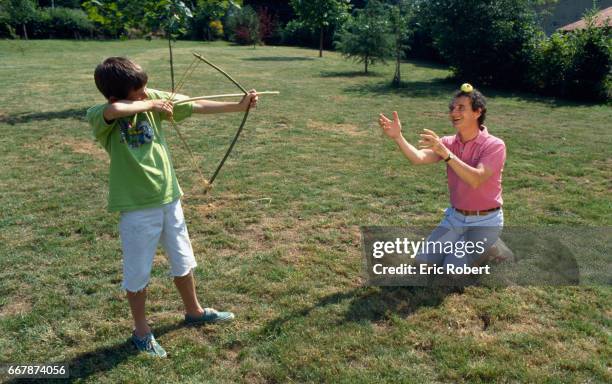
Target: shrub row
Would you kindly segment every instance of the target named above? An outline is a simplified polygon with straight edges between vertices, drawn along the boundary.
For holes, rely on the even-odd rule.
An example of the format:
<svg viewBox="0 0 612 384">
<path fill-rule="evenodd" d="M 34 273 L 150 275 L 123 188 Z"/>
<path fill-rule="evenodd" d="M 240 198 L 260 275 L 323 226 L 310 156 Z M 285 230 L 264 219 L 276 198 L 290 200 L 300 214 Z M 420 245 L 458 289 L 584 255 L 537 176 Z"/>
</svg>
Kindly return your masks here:
<svg viewBox="0 0 612 384">
<path fill-rule="evenodd" d="M 77 39 L 84 38 L 88 38 L 93 36 L 94 26 L 85 13 L 79 9 L 57 7 L 53 8 L 43 8 L 34 10 L 25 24 L 25 28 L 29 38 L 60 38 L 58 39 L 71 38 Z M 16 37 L 23 34 L 23 25 L 17 24 L 13 21 L 8 16 L 0 17 L 0 37 Z"/>
<path fill-rule="evenodd" d="M 611 98 L 612 88 L 612 36 L 610 27 L 597 27 L 595 23 L 595 9 L 586 13 L 587 28 L 570 32 L 558 32 L 547 38 L 539 28 L 533 0 L 432 0 L 417 11 L 417 19 L 422 20 L 423 31 L 430 36 L 434 47 L 451 67 L 457 80 L 463 82 L 529 91 L 567 98 L 591 101 L 605 101 Z"/>
<path fill-rule="evenodd" d="M 591 28 L 563 34 L 555 33 L 550 38 L 540 41 L 534 50 L 531 69 L 527 80 L 531 90 L 550 95 L 583 100 L 596 101 L 603 101 L 612 98 L 612 42 L 610 28 Z"/>
</svg>

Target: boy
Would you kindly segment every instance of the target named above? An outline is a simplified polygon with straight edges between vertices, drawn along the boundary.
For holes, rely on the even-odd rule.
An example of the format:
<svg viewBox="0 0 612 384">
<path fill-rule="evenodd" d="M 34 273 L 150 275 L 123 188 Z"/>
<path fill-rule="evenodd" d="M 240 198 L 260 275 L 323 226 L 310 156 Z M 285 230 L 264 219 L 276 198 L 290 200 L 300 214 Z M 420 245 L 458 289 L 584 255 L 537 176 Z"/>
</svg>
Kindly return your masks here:
<svg viewBox="0 0 612 384">
<path fill-rule="evenodd" d="M 235 317 L 232 312 L 219 312 L 210 308 L 202 308 L 197 298 L 192 270 L 196 265 L 180 202 L 182 193 L 176 177 L 161 122 L 173 118 L 177 121 L 185 119 L 193 113 L 216 113 L 245 111 L 249 106 L 256 107 L 258 98 L 254 89 L 239 102 L 222 102 L 200 101 L 178 105 L 174 109 L 168 93 L 146 88 L 148 77 L 141 67 L 128 59 L 120 57 L 110 57 L 96 67 L 94 75 L 97 88 L 109 102 L 89 108 L 86 118 L 92 127 L 95 138 L 104 148 L 110 157 L 108 210 L 120 212 L 119 228 L 123 253 L 123 288 L 126 292 L 134 322 L 132 340 L 139 351 L 158 357 L 166 357 L 166 352 L 156 341 L 146 320 L 145 311 L 146 290 L 157 246 L 160 239 L 168 256 L 174 281 L 185 307 L 185 322 L 191 324 L 230 321 Z"/>
<path fill-rule="evenodd" d="M 463 252 L 449 253 L 422 253 L 417 256 L 417 260 L 423 263 L 443 266 L 445 270 L 450 263 L 456 266 L 477 266 L 486 261 L 487 251 L 498 239 L 503 226 L 502 173 L 507 151 L 503 141 L 489 133 L 484 123 L 486 114 L 486 98 L 469 84 L 464 84 L 459 91 L 455 93 L 449 105 L 449 118 L 457 134 L 440 138 L 434 131 L 424 129 L 419 142 L 419 150 L 405 140 L 401 131 L 401 125 L 397 112 L 393 112 L 393 121 L 382 114 L 379 115 L 379 123 L 386 135 L 395 141 L 404 155 L 415 165 L 436 163 L 443 160 L 446 164 L 451 206 L 446 210 L 444 218 L 427 240 L 440 243 L 472 242 L 484 241 L 484 252 L 474 252 L 467 255 Z"/>
</svg>

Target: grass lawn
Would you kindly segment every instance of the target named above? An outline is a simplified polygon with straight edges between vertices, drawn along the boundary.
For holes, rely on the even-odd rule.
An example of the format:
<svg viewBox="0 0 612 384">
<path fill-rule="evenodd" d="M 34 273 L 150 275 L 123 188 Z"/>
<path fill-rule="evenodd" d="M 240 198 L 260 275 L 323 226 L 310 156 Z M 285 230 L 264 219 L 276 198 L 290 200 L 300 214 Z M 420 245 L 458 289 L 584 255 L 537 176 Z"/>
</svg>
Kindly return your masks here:
<svg viewBox="0 0 612 384">
<path fill-rule="evenodd" d="M 362 287 L 360 225 L 436 225 L 448 203 L 444 165 L 414 168 L 378 130 L 377 113 L 398 110 L 408 139 L 415 142 L 417 129 L 428 127 L 443 135 L 453 133 L 446 114 L 448 101 L 458 84 L 446 81 L 448 69 L 427 63 L 408 62 L 403 65 L 404 88 L 389 89 L 393 66 L 375 66 L 371 75 L 363 76 L 362 67 L 328 51 L 321 60 L 314 50 L 280 47 L 240 47 L 179 41 L 175 49 L 176 70 L 180 75 L 191 62 L 191 51 L 197 49 L 249 88 L 281 91 L 281 96 L 262 96 L 259 110 L 252 112 L 236 148 L 215 183 L 214 191 L 204 197 L 199 191 L 197 174 L 175 133 L 168 133 L 177 171 L 185 193 L 183 205 L 199 267 L 195 270 L 201 302 L 207 306 L 235 311 L 238 319 L 229 326 L 183 327 L 180 300 L 167 274 L 168 263 L 159 251 L 150 285 L 148 311 L 157 338 L 170 354 L 163 362 L 137 355 L 128 340 L 132 328 L 127 302 L 121 289 L 121 254 L 117 228 L 118 216 L 106 211 L 108 160 L 104 151 L 94 143 L 84 117 L 87 107 L 104 101 L 93 83 L 93 67 L 107 56 L 127 55 L 148 70 L 150 88 L 170 89 L 167 49 L 163 42 L 0 41 L 0 352 L 0 362 L 31 363 L 69 362 L 73 382 L 213 382 L 217 383 L 360 382 L 428 383 L 447 382 L 611 382 L 611 292 L 610 286 L 469 288 L 460 293 L 442 289 Z M 612 110 L 609 105 L 584 105 L 484 88 L 489 101 L 487 124 L 491 132 L 505 140 L 509 153 L 504 175 L 505 224 L 509 225 L 611 226 Z M 180 124 L 205 175 L 210 176 L 239 124 L 242 114 L 195 117 Z M 235 87 L 210 69 L 200 65 L 182 91 L 190 95 L 236 92 Z"/>
</svg>

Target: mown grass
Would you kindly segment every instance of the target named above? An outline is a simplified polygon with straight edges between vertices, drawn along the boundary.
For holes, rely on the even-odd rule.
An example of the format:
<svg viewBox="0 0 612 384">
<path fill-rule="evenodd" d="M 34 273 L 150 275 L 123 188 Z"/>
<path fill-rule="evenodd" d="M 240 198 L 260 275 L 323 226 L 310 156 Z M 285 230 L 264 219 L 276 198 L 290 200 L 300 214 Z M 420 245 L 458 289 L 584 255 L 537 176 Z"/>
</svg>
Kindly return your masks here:
<svg viewBox="0 0 612 384">
<path fill-rule="evenodd" d="M 2 41 L 0 47 L 2 89 L 0 113 L 0 349 L 3 362 L 69 362 L 74 382 L 248 382 L 608 382 L 612 379 L 610 361 L 610 287 L 556 287 L 466 288 L 462 293 L 443 289 L 362 287 L 359 225 L 436 225 L 448 201 L 443 165 L 412 168 L 375 125 L 377 113 L 398 110 L 411 140 L 423 126 L 450 135 L 446 114 L 448 99 L 458 84 L 446 81 L 448 69 L 414 61 L 403 64 L 404 87 L 396 90 L 388 86 L 394 68 L 377 66 L 369 77 L 359 74 L 361 68 L 330 52 L 318 60 L 316 51 L 282 47 L 236 47 L 223 44 L 177 43 L 175 60 L 179 74 L 189 65 L 194 48 L 227 70 L 248 88 L 281 91 L 278 97 L 263 97 L 210 195 L 199 194 L 197 174 L 176 135 L 169 134 L 178 175 L 186 193 L 184 207 L 199 267 L 195 270 L 202 304 L 235 311 L 239 317 L 232 325 L 183 328 L 180 301 L 167 275 L 167 261 L 159 253 L 149 291 L 148 311 L 158 340 L 169 351 L 169 359 L 158 361 L 136 355 L 128 340 L 131 328 L 128 306 L 120 289 L 121 257 L 116 215 L 106 213 L 108 159 L 93 142 L 83 115 L 87 107 L 103 101 L 92 82 L 93 67 L 108 55 L 128 55 L 148 70 L 151 88 L 169 89 L 167 50 L 162 42 Z M 585 105 L 483 89 L 489 97 L 488 124 L 491 131 L 506 141 L 509 159 L 503 176 L 506 225 L 609 226 L 612 222 L 610 200 L 610 106 Z M 212 174 L 242 116 L 238 114 L 189 119 L 181 125 L 206 176 Z M 235 92 L 231 84 L 207 68 L 200 66 L 182 92 L 192 95 Z"/>
</svg>

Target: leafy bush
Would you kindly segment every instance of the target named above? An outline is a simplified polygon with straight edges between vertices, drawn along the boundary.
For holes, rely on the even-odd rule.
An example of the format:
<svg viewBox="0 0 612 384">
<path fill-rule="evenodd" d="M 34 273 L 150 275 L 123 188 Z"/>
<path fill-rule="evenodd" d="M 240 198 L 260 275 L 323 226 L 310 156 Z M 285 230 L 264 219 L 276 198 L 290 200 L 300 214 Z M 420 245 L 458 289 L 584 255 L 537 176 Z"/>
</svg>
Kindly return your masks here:
<svg viewBox="0 0 612 384">
<path fill-rule="evenodd" d="M 224 36 L 224 31 L 222 22 L 219 20 L 214 20 L 209 23 L 209 29 L 213 38 L 220 38 Z"/>
<path fill-rule="evenodd" d="M 530 79 L 533 90 L 547 94 L 581 100 L 598 101 L 609 99 L 612 82 L 611 72 L 612 68 L 612 41 L 610 28 L 597 28 L 592 24 L 586 29 L 563 34 L 558 32 L 547 39 L 541 41 L 538 45 L 530 75 Z"/>
<path fill-rule="evenodd" d="M 257 44 L 261 41 L 260 36 L 260 27 L 259 16 L 252 7 L 248 6 L 240 8 L 233 8 L 228 12 L 226 24 L 226 32 L 229 36 L 231 40 L 241 44 Z"/>
<path fill-rule="evenodd" d="M 535 0 L 433 0 L 425 3 L 423 17 L 431 29 L 435 46 L 451 66 L 456 77 L 462 80 L 482 85 L 496 85 L 504 87 L 514 87 L 525 84 L 529 65 L 532 61 L 533 47 L 541 36 L 534 9 Z"/>
<path fill-rule="evenodd" d="M 35 31 L 35 36 L 42 38 L 76 38 L 89 37 L 92 33 L 94 28 L 92 23 L 87 17 L 84 11 L 77 9 L 57 7 L 53 9 L 49 8 L 45 8 L 39 11 L 39 14 L 36 20 L 37 25 Z"/>
<path fill-rule="evenodd" d="M 216 0 L 200 0 L 196 2 L 191 2 L 194 6 L 193 11 L 193 16 L 190 27 L 191 33 L 191 38 L 196 39 L 213 40 L 224 36 L 224 23 L 221 21 L 229 10 L 233 7 L 233 2 L 225 0 L 224 1 Z"/>
<path fill-rule="evenodd" d="M 266 43 L 273 39 L 274 34 L 275 36 L 276 23 L 274 18 L 270 12 L 267 7 L 263 7 L 258 10 L 259 24 L 259 33 L 261 41 Z"/>
<path fill-rule="evenodd" d="M 569 35 L 555 33 L 550 38 L 541 40 L 534 49 L 536 50 L 533 56 L 533 61 L 531 66 L 529 79 L 530 85 L 533 90 L 543 92 L 554 95 L 564 95 L 567 93 L 566 86 L 566 76 L 573 60 L 574 53 L 569 39 Z"/>
<path fill-rule="evenodd" d="M 0 36 L 13 38 L 17 37 L 16 32 L 28 31 L 28 37 L 39 38 L 76 38 L 89 37 L 93 32 L 94 28 L 93 24 L 82 10 L 78 9 L 59 7 L 53 8 L 42 8 L 40 9 L 32 8 L 28 14 L 27 18 L 21 17 L 17 18 L 11 17 L 11 13 L 7 12 L 0 12 L 0 25 L 4 25 L 0 30 Z M 4 1 L 5 6 L 11 3 L 8 1 Z M 6 10 L 11 10 L 7 6 Z"/>
<path fill-rule="evenodd" d="M 591 27 L 573 34 L 571 39 L 575 48 L 574 50 L 575 54 L 566 75 L 568 96 L 572 98 L 584 100 L 600 101 L 612 98 L 611 92 L 612 88 L 612 41 L 610 28 L 597 28 Z"/>
</svg>

